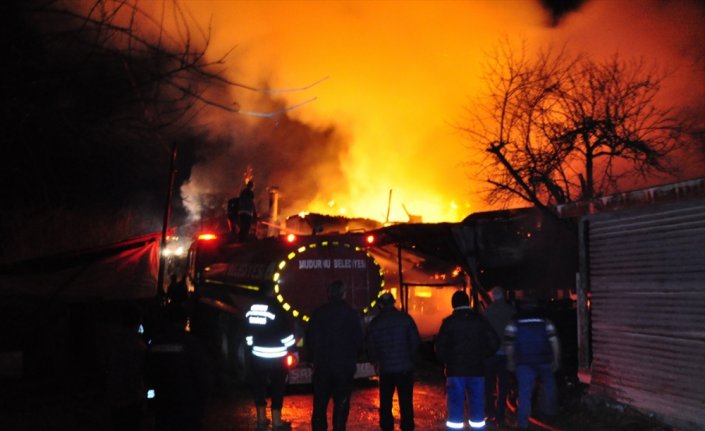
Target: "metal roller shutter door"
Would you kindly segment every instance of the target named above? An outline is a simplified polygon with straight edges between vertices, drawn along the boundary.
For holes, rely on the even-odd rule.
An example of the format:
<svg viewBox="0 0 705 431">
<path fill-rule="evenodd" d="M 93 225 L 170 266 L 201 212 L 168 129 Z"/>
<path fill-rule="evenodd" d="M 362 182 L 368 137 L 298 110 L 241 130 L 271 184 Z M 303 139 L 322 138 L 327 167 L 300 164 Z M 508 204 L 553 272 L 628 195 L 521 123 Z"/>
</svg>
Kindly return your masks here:
<svg viewBox="0 0 705 431">
<path fill-rule="evenodd" d="M 650 206 L 634 210 L 610 212 L 589 216 L 589 258 L 593 354 L 591 391 L 608 395 L 621 402 L 693 425 L 695 429 L 705 429 L 705 199 L 697 199 L 687 202 Z"/>
</svg>

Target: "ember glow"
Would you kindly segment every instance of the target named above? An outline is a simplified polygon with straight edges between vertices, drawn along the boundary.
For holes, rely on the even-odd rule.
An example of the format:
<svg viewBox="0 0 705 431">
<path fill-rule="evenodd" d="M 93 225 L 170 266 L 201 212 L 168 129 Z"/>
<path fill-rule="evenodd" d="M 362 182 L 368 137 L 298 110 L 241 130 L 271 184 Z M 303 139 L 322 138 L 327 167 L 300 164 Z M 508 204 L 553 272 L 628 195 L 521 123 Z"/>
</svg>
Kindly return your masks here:
<svg viewBox="0 0 705 431">
<path fill-rule="evenodd" d="M 226 141 L 225 151 L 210 151 L 180 191 L 188 207 L 198 215 L 200 193 L 234 193 L 240 188 L 243 171 L 251 166 L 258 187 L 260 211 L 266 210 L 265 187 L 276 185 L 281 192 L 281 214 L 289 215 L 304 211 L 395 221 L 408 221 L 411 215 L 419 215 L 424 222 L 457 221 L 474 212 L 488 209 L 478 192 L 482 186 L 471 181 L 467 166 L 469 153 L 455 125 L 461 123 L 469 101 L 484 90 L 480 77 L 485 56 L 503 38 L 528 42 L 530 50 L 565 44 L 570 50 L 583 51 L 598 58 L 618 52 L 625 57 L 641 57 L 674 69 L 663 90 L 673 104 L 703 114 L 705 71 L 705 8 L 696 1 L 589 1 L 554 24 L 538 1 L 212 1 L 180 2 L 194 20 L 213 30 L 209 50 L 215 57 L 231 49 L 227 62 L 229 79 L 250 85 L 278 89 L 298 88 L 324 79 L 306 90 L 267 96 L 235 89 L 230 96 L 245 111 L 267 111 L 317 98 L 277 119 L 256 120 L 242 115 L 212 113 L 202 121 L 221 142 Z"/>
</svg>

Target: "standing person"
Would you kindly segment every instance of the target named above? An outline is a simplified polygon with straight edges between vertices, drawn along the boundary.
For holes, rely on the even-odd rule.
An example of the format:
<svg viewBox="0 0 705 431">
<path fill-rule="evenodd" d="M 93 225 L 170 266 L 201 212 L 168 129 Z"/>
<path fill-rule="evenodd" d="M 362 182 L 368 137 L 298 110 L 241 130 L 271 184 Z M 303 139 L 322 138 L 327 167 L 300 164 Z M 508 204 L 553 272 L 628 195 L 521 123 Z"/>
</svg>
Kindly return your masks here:
<svg viewBox="0 0 705 431">
<path fill-rule="evenodd" d="M 506 350 L 503 344 L 496 353 L 485 361 L 485 409 L 488 420 L 502 426 L 505 418 L 506 402 L 509 378 L 509 373 L 507 369 L 507 359 Z M 493 301 L 486 309 L 484 314 L 498 336 L 503 337 L 505 328 L 516 312 L 516 308 L 505 300 L 504 288 L 495 285 L 490 292 Z"/>
<path fill-rule="evenodd" d="M 238 214 L 239 201 L 239 197 L 234 197 L 229 199 L 227 203 L 227 222 L 229 230 L 229 234 L 230 241 L 234 241 L 238 238 L 237 236 Z"/>
<path fill-rule="evenodd" d="M 267 296 L 253 304 L 246 314 L 245 329 L 245 340 L 250 349 L 251 381 L 257 414 L 257 431 L 264 431 L 268 429 L 269 421 L 266 416 L 267 390 L 271 390 L 271 403 L 272 431 L 287 431 L 291 429 L 291 422 L 283 421 L 281 416 L 287 375 L 288 370 L 285 363 L 286 357 L 290 351 L 295 351 L 295 338 L 292 325 L 287 314 L 273 297 L 273 288 L 270 288 Z"/>
<path fill-rule="evenodd" d="M 345 431 L 349 410 L 357 359 L 363 343 L 363 335 L 360 317 L 356 311 L 344 301 L 346 288 L 342 281 L 335 281 L 327 287 L 328 302 L 315 310 L 310 321 L 306 340 L 313 363 L 313 396 L 312 431 L 328 431 L 327 408 L 330 398 L 333 397 L 333 431 Z"/>
<path fill-rule="evenodd" d="M 117 431 L 137 431 L 141 429 L 142 416 L 146 395 L 144 384 L 144 366 L 146 346 L 139 332 L 139 326 L 141 322 L 141 310 L 137 304 L 124 305 L 121 311 L 119 324 L 114 335 L 108 360 L 106 387 L 111 414 L 112 430 Z"/>
<path fill-rule="evenodd" d="M 541 316 L 537 300 L 529 298 L 523 301 L 516 316 L 510 321 L 505 330 L 505 347 L 507 354 L 507 368 L 516 374 L 518 390 L 517 424 L 519 429 L 527 429 L 531 410 L 534 387 L 537 378 L 542 382 L 542 412 L 548 415 L 556 414 L 556 386 L 554 372 L 558 369 L 560 362 L 560 349 L 559 342 L 555 327 L 551 321 Z"/>
<path fill-rule="evenodd" d="M 183 275 L 179 281 L 176 273 L 172 273 L 170 276 L 171 281 L 168 287 L 167 293 L 169 305 L 174 306 L 180 307 L 184 306 L 188 298 L 188 288 L 186 282 L 186 275 Z"/>
<path fill-rule="evenodd" d="M 401 419 L 400 424 L 402 431 L 414 431 L 413 391 L 414 381 L 414 358 L 420 344 L 420 337 L 416 324 L 411 316 L 395 308 L 394 304 L 395 300 L 392 294 L 387 292 L 378 299 L 382 312 L 372 320 L 369 327 L 368 340 L 368 351 L 371 361 L 376 364 L 379 374 L 379 424 L 382 431 L 394 431 L 394 418 L 392 414 L 392 402 L 395 388 L 397 392 Z"/>
<path fill-rule="evenodd" d="M 462 291 L 456 291 L 452 297 L 453 313 L 443 320 L 436 341 L 436 355 L 445 368 L 447 392 L 447 419 L 446 426 L 448 430 L 463 429 L 465 398 L 470 398 L 469 426 L 473 429 L 484 429 L 485 424 L 484 417 L 484 361 L 495 353 L 499 346 L 499 338 L 486 318 L 470 308 L 468 295 Z"/>
<path fill-rule="evenodd" d="M 206 351 L 196 337 L 185 331 L 187 320 L 186 311 L 180 307 L 170 307 L 165 310 L 166 320 L 161 329 L 155 336 L 148 349 L 146 375 L 148 388 L 154 390 L 155 421 L 157 431 L 196 431 L 200 429 L 212 383 L 211 369 Z"/>
<path fill-rule="evenodd" d="M 254 184 L 252 180 L 249 180 L 246 184 L 246 186 L 241 192 L 238 199 L 238 238 L 240 242 L 245 242 L 248 238 L 252 222 L 256 217 L 256 209 L 254 199 Z"/>
</svg>

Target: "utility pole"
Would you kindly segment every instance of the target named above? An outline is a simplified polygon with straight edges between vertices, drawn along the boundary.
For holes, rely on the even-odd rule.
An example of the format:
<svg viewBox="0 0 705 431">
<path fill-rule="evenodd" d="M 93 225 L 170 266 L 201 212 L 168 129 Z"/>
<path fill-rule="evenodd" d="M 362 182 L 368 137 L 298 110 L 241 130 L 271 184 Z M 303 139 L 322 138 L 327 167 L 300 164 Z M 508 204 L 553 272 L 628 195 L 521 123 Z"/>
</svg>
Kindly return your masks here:
<svg viewBox="0 0 705 431">
<path fill-rule="evenodd" d="M 159 252 L 159 266 L 157 282 L 157 298 L 161 301 L 165 296 L 164 283 L 166 267 L 166 259 L 164 253 L 167 243 L 167 237 L 170 220 L 171 206 L 171 202 L 173 195 L 173 189 L 176 173 L 177 144 L 175 140 L 172 144 L 170 165 L 169 170 L 169 178 L 167 187 L 166 200 L 164 210 L 162 231 Z"/>
</svg>

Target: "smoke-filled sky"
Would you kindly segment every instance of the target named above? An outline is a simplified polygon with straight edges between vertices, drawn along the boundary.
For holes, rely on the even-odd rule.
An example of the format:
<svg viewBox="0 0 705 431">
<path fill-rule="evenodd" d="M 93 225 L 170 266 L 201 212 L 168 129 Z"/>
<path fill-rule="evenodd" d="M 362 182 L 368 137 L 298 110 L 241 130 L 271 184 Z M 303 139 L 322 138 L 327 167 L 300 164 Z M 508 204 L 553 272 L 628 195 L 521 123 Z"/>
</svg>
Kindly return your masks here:
<svg viewBox="0 0 705 431">
<path fill-rule="evenodd" d="M 325 79 L 305 90 L 270 97 L 237 88 L 229 96 L 244 111 L 267 111 L 317 98 L 281 117 L 257 121 L 245 115 L 215 114 L 201 120 L 218 143 L 192 171 L 190 180 L 181 189 L 188 207 L 197 212 L 200 193 L 236 193 L 247 165 L 252 168 L 259 197 L 260 213 L 267 210 L 266 187 L 279 186 L 283 216 L 309 211 L 385 220 L 391 191 L 390 221 L 407 221 L 407 213 L 421 215 L 426 222 L 457 221 L 471 213 L 487 209 L 467 167 L 469 153 L 456 125 L 462 122 L 469 103 L 483 91 L 482 68 L 485 57 L 504 37 L 514 42 L 526 41 L 531 49 L 566 45 L 570 51 L 583 51 L 598 59 L 618 52 L 623 58 L 642 58 L 674 70 L 664 86 L 664 98 L 678 107 L 689 107 L 696 112 L 705 113 L 705 4 L 699 1 L 631 0 L 597 0 L 582 2 L 556 20 L 540 1 L 233 1 L 192 0 L 179 3 L 203 29 L 211 28 L 210 55 L 214 58 L 229 51 L 227 75 L 235 82 L 278 89 L 298 88 Z M 703 174 L 702 164 L 686 167 L 685 178 Z"/>
</svg>

